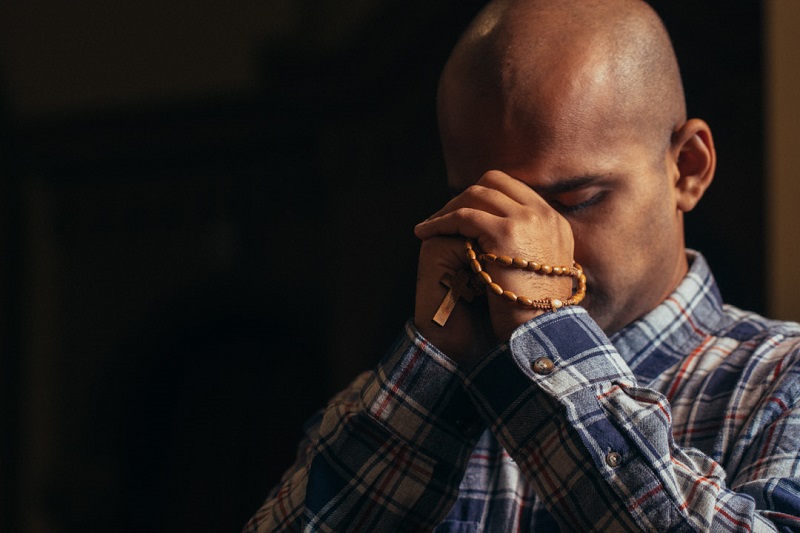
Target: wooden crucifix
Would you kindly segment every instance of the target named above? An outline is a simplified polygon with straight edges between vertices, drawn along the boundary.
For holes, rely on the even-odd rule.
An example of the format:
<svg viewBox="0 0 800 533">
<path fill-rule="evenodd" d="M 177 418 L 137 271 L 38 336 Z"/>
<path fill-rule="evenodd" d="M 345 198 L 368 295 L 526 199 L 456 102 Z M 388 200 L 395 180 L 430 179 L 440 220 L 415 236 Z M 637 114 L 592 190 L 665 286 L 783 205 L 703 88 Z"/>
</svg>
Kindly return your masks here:
<svg viewBox="0 0 800 533">
<path fill-rule="evenodd" d="M 440 326 L 444 326 L 453 310 L 459 299 L 462 298 L 468 301 L 473 301 L 474 293 L 468 286 L 471 274 L 466 270 L 460 270 L 454 277 L 447 273 L 443 274 L 439 282 L 449 289 L 433 318 L 433 321 Z"/>
</svg>

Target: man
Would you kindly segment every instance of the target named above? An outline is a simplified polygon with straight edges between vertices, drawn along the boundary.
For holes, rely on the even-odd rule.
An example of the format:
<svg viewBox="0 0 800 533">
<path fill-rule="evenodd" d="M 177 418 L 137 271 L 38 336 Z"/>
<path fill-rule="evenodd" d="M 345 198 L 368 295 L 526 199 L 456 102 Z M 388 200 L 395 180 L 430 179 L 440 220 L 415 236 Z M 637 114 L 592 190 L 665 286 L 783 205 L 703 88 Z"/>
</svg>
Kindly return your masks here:
<svg viewBox="0 0 800 533">
<path fill-rule="evenodd" d="M 443 71 L 439 93 L 439 120 L 448 180 L 455 198 L 414 230 L 422 241 L 414 320 L 375 370 L 361 376 L 312 421 L 296 463 L 248 525 L 246 530 L 403 531 L 723 531 L 800 530 L 800 417 L 795 406 L 800 396 L 800 325 L 772 321 L 723 305 L 703 256 L 684 249 L 683 215 L 696 205 L 713 178 L 716 158 L 710 128 L 700 119 L 687 120 L 680 75 L 667 34 L 656 14 L 641 0 L 495 0 L 483 10 L 461 38 Z"/>
</svg>

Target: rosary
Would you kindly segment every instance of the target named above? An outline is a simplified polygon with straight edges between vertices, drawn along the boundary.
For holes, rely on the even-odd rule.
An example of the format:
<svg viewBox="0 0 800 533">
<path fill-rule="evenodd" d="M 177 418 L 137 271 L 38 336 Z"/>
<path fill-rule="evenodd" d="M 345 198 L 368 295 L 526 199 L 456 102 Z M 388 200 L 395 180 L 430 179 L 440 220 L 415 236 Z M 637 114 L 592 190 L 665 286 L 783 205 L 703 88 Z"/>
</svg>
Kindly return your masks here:
<svg viewBox="0 0 800 533">
<path fill-rule="evenodd" d="M 449 289 L 432 320 L 440 326 L 444 326 L 459 299 L 472 300 L 478 291 L 484 287 L 496 295 L 504 298 L 511 303 L 530 309 L 538 309 L 555 311 L 561 307 L 575 305 L 582 301 L 586 292 L 586 278 L 580 265 L 574 261 L 572 266 L 552 266 L 533 261 L 488 253 L 476 253 L 472 241 L 468 239 L 465 243 L 466 253 L 472 272 L 483 282 L 483 286 L 475 287 L 471 286 L 472 277 L 467 269 L 462 269 L 454 277 L 445 272 L 439 282 Z M 516 268 L 550 276 L 569 276 L 575 278 L 577 286 L 575 292 L 569 299 L 547 298 L 531 299 L 500 287 L 483 268 L 483 263 L 494 263 L 505 267 Z"/>
</svg>

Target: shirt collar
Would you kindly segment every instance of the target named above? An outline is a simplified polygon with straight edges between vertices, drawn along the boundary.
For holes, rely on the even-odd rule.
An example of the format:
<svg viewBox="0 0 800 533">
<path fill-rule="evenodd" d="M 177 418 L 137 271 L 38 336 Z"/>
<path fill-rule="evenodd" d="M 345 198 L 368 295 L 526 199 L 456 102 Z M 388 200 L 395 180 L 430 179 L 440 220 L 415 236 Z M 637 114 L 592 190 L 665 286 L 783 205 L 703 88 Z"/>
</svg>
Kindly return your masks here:
<svg viewBox="0 0 800 533">
<path fill-rule="evenodd" d="M 611 341 L 639 379 L 652 379 L 690 353 L 713 332 L 719 330 L 727 320 L 723 311 L 722 298 L 707 262 L 699 252 L 687 249 L 687 256 L 690 266 L 687 274 L 672 294 L 654 309 L 610 337 Z"/>
</svg>

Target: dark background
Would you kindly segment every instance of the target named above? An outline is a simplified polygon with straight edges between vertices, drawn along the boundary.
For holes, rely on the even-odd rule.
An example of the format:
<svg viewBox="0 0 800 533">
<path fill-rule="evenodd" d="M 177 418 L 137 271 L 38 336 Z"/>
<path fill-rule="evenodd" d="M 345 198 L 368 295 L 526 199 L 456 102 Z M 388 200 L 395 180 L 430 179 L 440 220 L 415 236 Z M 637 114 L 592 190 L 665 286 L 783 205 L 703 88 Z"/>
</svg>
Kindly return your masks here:
<svg viewBox="0 0 800 533">
<path fill-rule="evenodd" d="M 411 228 L 441 205 L 446 193 L 434 117 L 435 84 L 440 69 L 459 32 L 484 2 L 475 0 L 304 3 L 308 11 L 248 52 L 259 80 L 242 90 L 182 87 L 184 96 L 150 94 L 147 98 L 101 98 L 92 106 L 53 106 L 28 114 L 0 75 L 0 232 L 1 254 L 0 451 L 0 531 L 228 531 L 240 529 L 292 458 L 303 420 L 358 373 L 371 367 L 411 313 L 417 246 Z M 719 156 L 717 181 L 688 221 L 688 244 L 706 253 L 728 302 L 763 312 L 762 16 L 759 1 L 678 2 L 654 0 L 671 30 L 684 74 L 690 115 L 707 119 L 715 134 Z M 213 57 L 187 56 L 188 67 L 219 68 L 239 58 Z M 9 47 L 4 55 L 34 66 L 42 59 Z M 221 2 L 203 4 L 206 16 L 229 8 Z M 122 90 L 137 81 L 123 76 L 115 81 Z M 215 29 L 234 36 L 238 27 L 221 25 Z M 109 80 L 86 78 L 87 90 Z M 85 24 L 104 24 L 101 17 L 86 15 Z"/>
</svg>

